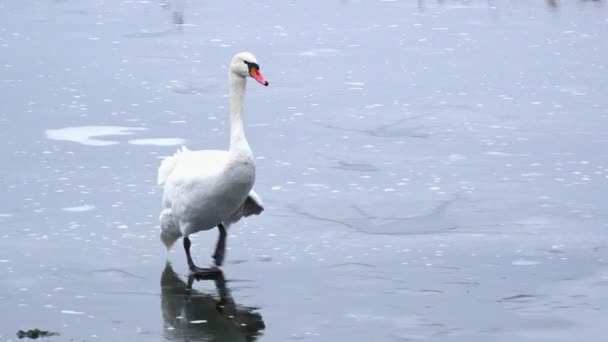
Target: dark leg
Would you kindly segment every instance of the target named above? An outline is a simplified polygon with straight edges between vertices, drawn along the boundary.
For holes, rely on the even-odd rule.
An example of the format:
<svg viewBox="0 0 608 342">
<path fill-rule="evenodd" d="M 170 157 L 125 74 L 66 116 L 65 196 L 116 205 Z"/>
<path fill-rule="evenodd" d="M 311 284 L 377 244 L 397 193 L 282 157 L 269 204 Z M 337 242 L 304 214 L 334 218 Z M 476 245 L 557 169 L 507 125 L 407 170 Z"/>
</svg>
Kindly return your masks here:
<svg viewBox="0 0 608 342">
<path fill-rule="evenodd" d="M 183 243 L 187 258 L 188 265 L 190 269 L 191 270 L 196 267 L 191 257 L 190 251 L 191 243 L 190 239 L 188 237 L 184 237 L 183 239 Z"/>
<path fill-rule="evenodd" d="M 186 253 L 188 265 L 191 272 L 196 274 L 200 274 L 215 273 L 218 271 L 216 268 L 200 268 L 195 265 L 192 259 L 190 252 L 191 241 L 188 237 L 184 237 L 183 239 L 184 247 Z"/>
<path fill-rule="evenodd" d="M 226 236 L 227 235 L 226 230 L 222 223 L 218 225 L 219 233 L 219 237 L 216 246 L 215 253 L 214 251 L 213 257 L 215 261 L 215 265 L 219 267 L 223 264 L 225 254 Z"/>
</svg>

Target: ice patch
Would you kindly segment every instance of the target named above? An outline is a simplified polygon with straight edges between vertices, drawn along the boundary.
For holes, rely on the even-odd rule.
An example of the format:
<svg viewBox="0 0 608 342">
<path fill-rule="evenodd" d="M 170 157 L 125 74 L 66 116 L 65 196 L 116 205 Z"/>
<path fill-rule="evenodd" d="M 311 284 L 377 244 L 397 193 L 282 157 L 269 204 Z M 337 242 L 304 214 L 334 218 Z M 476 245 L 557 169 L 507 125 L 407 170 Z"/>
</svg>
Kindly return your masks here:
<svg viewBox="0 0 608 342">
<path fill-rule="evenodd" d="M 532 266 L 540 264 L 540 262 L 532 260 L 528 260 L 520 259 L 521 260 L 516 260 L 512 262 L 512 265 L 517 266 Z"/>
<path fill-rule="evenodd" d="M 83 206 L 70 207 L 62 208 L 63 211 L 72 212 L 81 212 L 90 211 L 96 208 L 92 205 L 81 205 Z"/>
<path fill-rule="evenodd" d="M 537 173 L 531 172 L 533 173 L 522 173 L 521 176 L 524 177 L 536 177 L 543 176 L 543 173 Z"/>
<path fill-rule="evenodd" d="M 496 151 L 489 151 L 484 153 L 487 155 L 504 156 L 513 156 L 511 155 L 513 154 L 504 152 Z"/>
<path fill-rule="evenodd" d="M 455 161 L 462 160 L 466 158 L 464 155 L 458 154 L 450 154 L 448 157 L 449 160 L 451 161 Z"/>
<path fill-rule="evenodd" d="M 142 145 L 163 146 L 173 146 L 180 145 L 184 144 L 185 140 L 180 138 L 149 138 L 145 139 L 135 139 L 127 141 L 129 144 L 138 145 Z"/>
<path fill-rule="evenodd" d="M 60 311 L 63 315 L 64 314 L 81 315 L 85 313 L 83 312 L 76 311 L 70 310 L 62 310 Z"/>
<path fill-rule="evenodd" d="M 567 93 L 572 95 L 581 96 L 587 95 L 587 88 L 584 86 L 563 86 L 558 88 L 559 91 Z"/>
<path fill-rule="evenodd" d="M 325 48 L 321 48 L 323 49 L 315 49 L 303 51 L 296 54 L 296 55 L 301 56 L 312 57 L 316 57 L 324 55 L 334 55 L 340 50 Z"/>
<path fill-rule="evenodd" d="M 135 133 L 135 131 L 143 131 L 147 128 L 139 127 L 109 126 L 78 126 L 76 127 L 68 127 L 57 129 L 52 129 L 45 131 L 48 139 L 62 141 L 69 141 L 91 146 L 106 146 L 118 144 L 118 141 L 94 139 L 97 137 L 120 135 L 130 135 Z"/>
</svg>

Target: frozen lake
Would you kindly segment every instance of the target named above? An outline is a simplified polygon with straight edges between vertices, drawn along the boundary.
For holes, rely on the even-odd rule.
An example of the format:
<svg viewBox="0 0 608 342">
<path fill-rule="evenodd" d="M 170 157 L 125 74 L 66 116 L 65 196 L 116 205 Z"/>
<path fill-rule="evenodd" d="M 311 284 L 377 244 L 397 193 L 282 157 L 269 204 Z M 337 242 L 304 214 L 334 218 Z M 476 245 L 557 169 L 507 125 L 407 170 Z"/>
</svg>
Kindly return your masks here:
<svg viewBox="0 0 608 342">
<path fill-rule="evenodd" d="M 608 5 L 600 1 L 429 1 L 420 0 L 204 1 L 0 0 L 0 153 L 5 165 L 0 177 L 0 341 L 16 341 L 16 331 L 38 328 L 60 333 L 49 341 L 500 341 L 604 341 L 608 299 Z M 159 161 L 183 143 L 192 149 L 225 148 L 228 144 L 227 64 L 234 53 L 244 50 L 255 52 L 270 88 L 250 82 L 246 103 L 246 129 L 257 163 L 256 190 L 265 201 L 266 212 L 242 221 L 230 229 L 224 279 L 195 281 L 189 293 L 186 260 L 180 243 L 168 253 L 159 238 L 158 216 L 162 191 L 155 183 Z M 193 236 L 193 254 L 200 265 L 210 263 L 217 230 Z"/>
</svg>

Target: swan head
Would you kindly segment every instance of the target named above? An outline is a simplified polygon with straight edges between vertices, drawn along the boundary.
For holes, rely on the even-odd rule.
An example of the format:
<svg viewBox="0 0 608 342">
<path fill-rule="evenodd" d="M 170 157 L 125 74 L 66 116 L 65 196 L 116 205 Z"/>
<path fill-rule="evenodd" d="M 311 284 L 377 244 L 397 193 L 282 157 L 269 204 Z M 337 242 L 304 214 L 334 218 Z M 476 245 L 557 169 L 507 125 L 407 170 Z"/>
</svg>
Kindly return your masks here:
<svg viewBox="0 0 608 342">
<path fill-rule="evenodd" d="M 230 71 L 242 77 L 251 77 L 264 86 L 268 86 L 270 84 L 265 79 L 261 72 L 256 57 L 252 53 L 248 52 L 240 52 L 235 55 L 232 59 L 230 67 Z"/>
</svg>

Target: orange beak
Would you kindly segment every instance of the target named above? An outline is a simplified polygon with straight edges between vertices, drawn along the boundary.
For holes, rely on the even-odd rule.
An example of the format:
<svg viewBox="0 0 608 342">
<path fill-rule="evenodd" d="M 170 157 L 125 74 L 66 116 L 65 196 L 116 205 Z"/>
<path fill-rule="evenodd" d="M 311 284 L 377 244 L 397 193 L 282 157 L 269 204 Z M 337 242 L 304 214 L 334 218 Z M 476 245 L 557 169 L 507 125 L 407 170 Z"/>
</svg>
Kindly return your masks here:
<svg viewBox="0 0 608 342">
<path fill-rule="evenodd" d="M 257 68 L 254 67 L 250 69 L 250 76 L 256 80 L 259 83 L 265 86 L 269 86 L 269 82 L 265 80 L 264 76 L 261 73 Z"/>
</svg>

